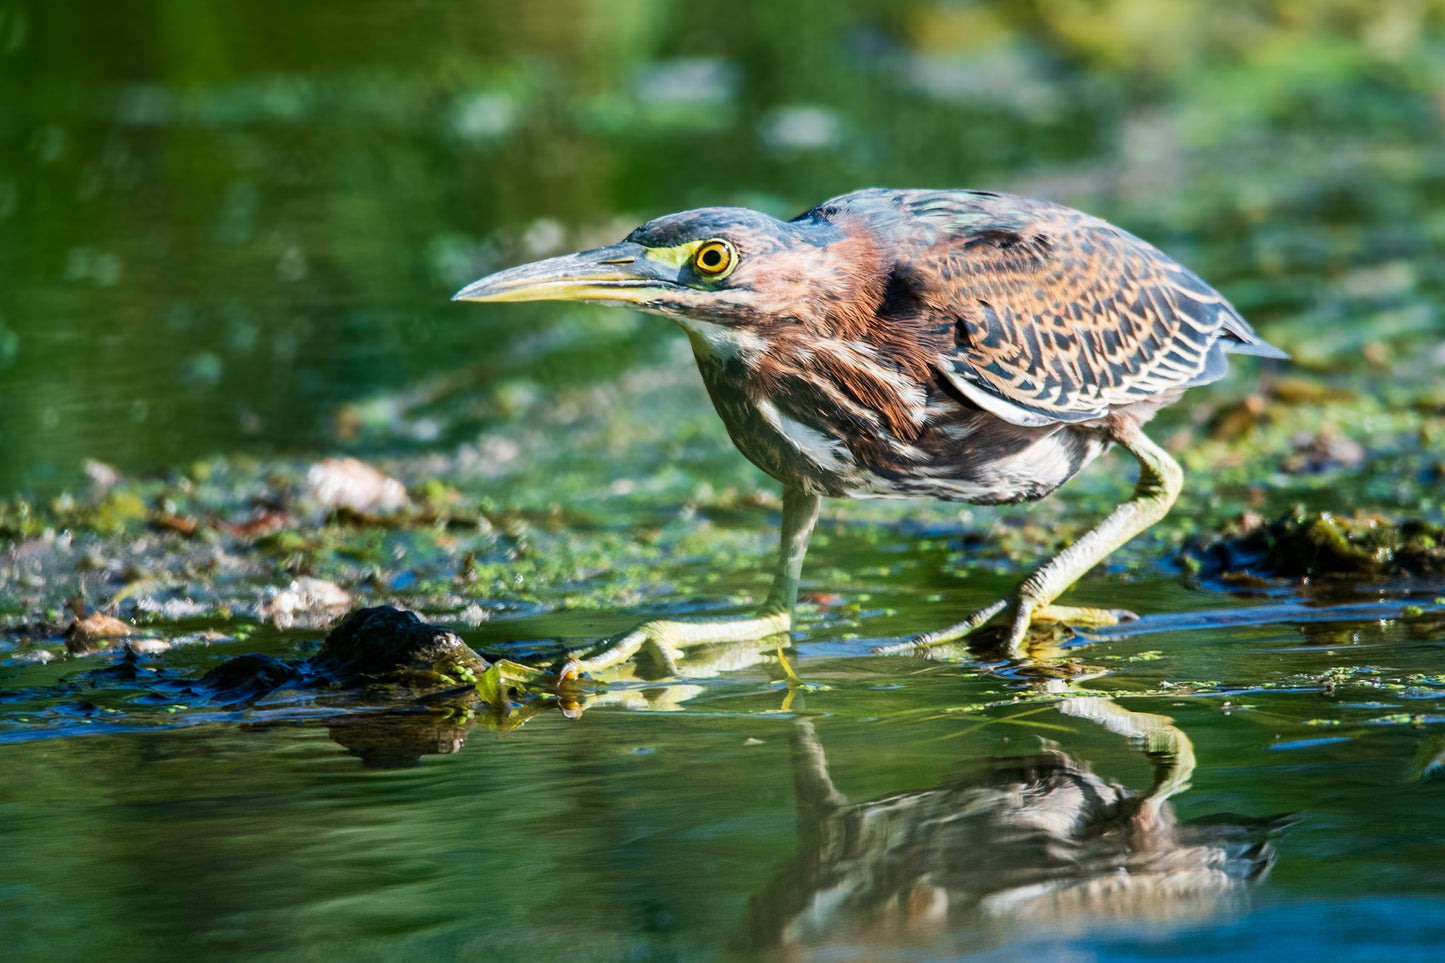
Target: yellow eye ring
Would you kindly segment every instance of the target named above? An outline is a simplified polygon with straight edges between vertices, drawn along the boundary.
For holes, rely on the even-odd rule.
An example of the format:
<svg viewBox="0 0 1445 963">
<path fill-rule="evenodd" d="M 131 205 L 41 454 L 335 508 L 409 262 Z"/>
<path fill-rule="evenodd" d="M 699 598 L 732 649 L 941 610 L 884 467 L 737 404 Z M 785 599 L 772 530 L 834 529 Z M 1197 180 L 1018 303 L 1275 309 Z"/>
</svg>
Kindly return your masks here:
<svg viewBox="0 0 1445 963">
<path fill-rule="evenodd" d="M 722 239 L 715 239 L 704 242 L 694 252 L 692 263 L 695 270 L 701 275 L 712 280 L 718 280 L 729 275 L 736 265 L 738 259 L 736 251 L 732 244 Z"/>
</svg>

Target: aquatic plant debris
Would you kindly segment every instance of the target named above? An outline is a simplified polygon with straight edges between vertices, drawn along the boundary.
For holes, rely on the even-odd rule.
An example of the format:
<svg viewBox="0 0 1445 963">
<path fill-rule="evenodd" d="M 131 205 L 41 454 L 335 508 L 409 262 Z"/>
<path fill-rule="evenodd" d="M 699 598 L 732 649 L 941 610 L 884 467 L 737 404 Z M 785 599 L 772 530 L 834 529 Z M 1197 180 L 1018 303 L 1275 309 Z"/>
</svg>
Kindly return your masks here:
<svg viewBox="0 0 1445 963">
<path fill-rule="evenodd" d="M 1247 575 L 1267 575 L 1285 578 L 1342 578 L 1365 579 L 1388 576 L 1445 574 L 1445 526 L 1418 519 L 1395 519 L 1379 512 L 1356 512 L 1347 516 L 1327 511 L 1308 511 L 1299 506 L 1269 522 L 1259 513 L 1246 513 L 1226 524 L 1220 532 L 1197 539 L 1187 550 L 1189 556 L 1201 561 L 1211 573 L 1226 578 Z"/>
</svg>

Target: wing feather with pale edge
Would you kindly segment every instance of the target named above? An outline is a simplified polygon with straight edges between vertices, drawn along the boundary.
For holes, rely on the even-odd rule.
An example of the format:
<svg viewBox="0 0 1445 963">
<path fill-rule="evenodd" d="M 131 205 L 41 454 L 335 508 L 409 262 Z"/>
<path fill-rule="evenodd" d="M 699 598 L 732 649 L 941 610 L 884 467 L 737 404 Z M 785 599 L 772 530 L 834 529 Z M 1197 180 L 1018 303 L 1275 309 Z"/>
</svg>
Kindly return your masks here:
<svg viewBox="0 0 1445 963">
<path fill-rule="evenodd" d="M 1025 426 L 1099 419 L 1111 409 L 1145 401 L 1222 377 L 1227 351 L 1283 358 L 1287 355 L 1260 339 L 1226 299 L 1193 273 L 1142 240 L 1103 221 L 1059 205 L 1012 196 L 969 192 L 903 192 L 891 205 L 903 222 L 911 223 L 920 249 L 909 269 L 912 286 L 925 302 L 955 316 L 956 347 L 940 361 L 940 372 L 968 398 L 1007 421 Z"/>
</svg>

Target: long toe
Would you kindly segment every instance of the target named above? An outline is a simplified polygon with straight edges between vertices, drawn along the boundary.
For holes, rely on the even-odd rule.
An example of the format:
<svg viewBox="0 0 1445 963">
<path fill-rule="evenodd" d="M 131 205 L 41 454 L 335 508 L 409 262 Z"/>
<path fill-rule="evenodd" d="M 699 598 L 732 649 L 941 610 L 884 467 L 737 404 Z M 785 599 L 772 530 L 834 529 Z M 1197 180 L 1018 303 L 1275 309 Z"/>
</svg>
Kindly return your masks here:
<svg viewBox="0 0 1445 963">
<path fill-rule="evenodd" d="M 905 648 L 910 648 L 916 653 L 924 653 L 935 647 L 958 641 L 972 634 L 1009 608 L 1013 600 L 1005 598 L 972 613 L 968 618 L 944 629 L 920 635 L 905 643 Z"/>
<path fill-rule="evenodd" d="M 1130 610 L 1048 605 L 1040 607 L 1033 612 L 1033 622 L 1046 621 L 1063 623 L 1067 625 L 1086 627 L 1102 627 L 1135 620 L 1140 617 Z"/>
</svg>

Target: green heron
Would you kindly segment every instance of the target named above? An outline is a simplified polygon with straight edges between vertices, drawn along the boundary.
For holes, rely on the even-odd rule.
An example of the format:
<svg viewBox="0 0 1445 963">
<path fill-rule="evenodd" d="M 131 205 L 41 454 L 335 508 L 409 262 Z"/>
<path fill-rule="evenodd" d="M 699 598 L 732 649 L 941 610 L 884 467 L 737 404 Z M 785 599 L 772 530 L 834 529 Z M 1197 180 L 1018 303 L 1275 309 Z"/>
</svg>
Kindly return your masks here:
<svg viewBox="0 0 1445 963">
<path fill-rule="evenodd" d="M 1033 619 L 1105 625 L 1131 613 L 1051 604 L 1096 562 L 1164 516 L 1182 487 L 1180 466 L 1141 431 L 1144 423 L 1188 388 L 1222 378 L 1230 352 L 1285 359 L 1285 353 L 1263 341 L 1220 293 L 1161 251 L 1107 222 L 1054 203 L 992 192 L 867 189 L 836 197 L 787 222 L 744 208 L 706 208 L 657 217 L 612 246 L 523 265 L 478 280 L 455 295 L 456 300 L 503 302 L 566 300 L 625 306 L 671 317 L 687 332 L 708 393 L 739 451 L 783 486 L 782 541 L 772 586 L 761 613 L 731 620 L 649 622 L 570 663 L 567 675 L 600 668 L 654 645 L 667 664 L 688 645 L 752 640 L 791 629 L 801 566 L 822 497 L 930 497 L 981 504 L 1013 503 L 1046 497 L 1114 443 L 1126 448 L 1142 466 L 1134 494 L 1094 528 L 1034 572 L 1013 593 L 950 627 L 912 640 L 921 648 L 954 641 L 997 619 L 1007 625 L 1006 648 L 1017 656 Z"/>
</svg>

